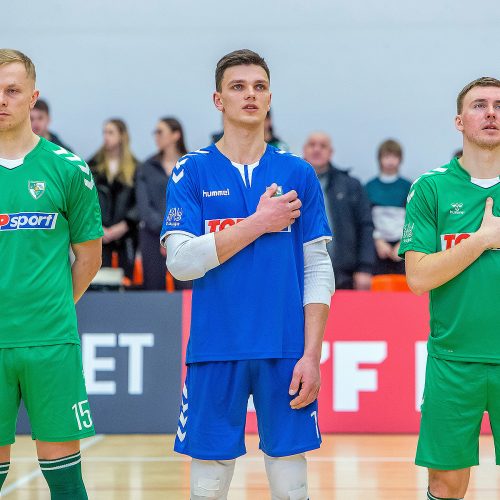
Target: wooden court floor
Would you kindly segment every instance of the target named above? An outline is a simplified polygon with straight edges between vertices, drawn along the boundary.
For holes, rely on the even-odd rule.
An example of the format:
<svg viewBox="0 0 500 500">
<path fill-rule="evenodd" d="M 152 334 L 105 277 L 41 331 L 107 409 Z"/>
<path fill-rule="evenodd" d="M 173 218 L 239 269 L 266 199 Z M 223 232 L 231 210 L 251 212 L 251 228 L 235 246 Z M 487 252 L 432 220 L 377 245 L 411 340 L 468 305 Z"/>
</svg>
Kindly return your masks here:
<svg viewBox="0 0 500 500">
<path fill-rule="evenodd" d="M 321 450 L 309 453 L 309 491 L 311 500 L 425 500 L 426 471 L 412 465 L 416 437 L 404 435 L 326 435 Z M 89 498 L 95 500 L 187 500 L 189 496 L 189 464 L 187 458 L 171 452 L 173 436 L 144 435 L 110 436 L 106 435 L 84 440 L 84 472 Z M 19 437 L 13 449 L 11 470 L 2 492 L 8 500 L 49 500 L 48 490 L 34 458 L 34 445 L 28 437 Z M 228 500 L 266 500 L 270 498 L 267 485 L 263 461 L 258 449 L 257 436 L 247 436 L 248 454 L 238 460 Z M 474 469 L 467 500 L 500 500 L 500 475 L 494 463 L 494 449 L 491 437 L 481 437 L 481 466 Z"/>
</svg>

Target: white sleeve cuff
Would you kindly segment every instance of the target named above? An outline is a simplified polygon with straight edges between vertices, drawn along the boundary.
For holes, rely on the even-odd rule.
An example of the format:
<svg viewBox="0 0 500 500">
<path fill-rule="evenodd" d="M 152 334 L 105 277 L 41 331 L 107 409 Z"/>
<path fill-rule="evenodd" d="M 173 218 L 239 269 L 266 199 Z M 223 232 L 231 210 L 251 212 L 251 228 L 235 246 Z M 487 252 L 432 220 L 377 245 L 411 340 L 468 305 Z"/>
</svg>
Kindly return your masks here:
<svg viewBox="0 0 500 500">
<path fill-rule="evenodd" d="M 217 254 L 215 239 L 215 233 L 211 233 L 197 237 L 184 233 L 171 233 L 166 239 L 167 259 L 166 263 L 169 271 L 175 278 L 181 281 L 185 281 L 197 279 L 203 277 L 210 270 L 220 265 Z"/>
<path fill-rule="evenodd" d="M 328 253 L 326 245 L 326 240 L 322 239 L 315 242 L 304 245 L 304 292 L 303 305 L 311 303 L 321 303 L 330 306 L 331 298 L 335 290 L 335 280 L 331 260 Z"/>
</svg>

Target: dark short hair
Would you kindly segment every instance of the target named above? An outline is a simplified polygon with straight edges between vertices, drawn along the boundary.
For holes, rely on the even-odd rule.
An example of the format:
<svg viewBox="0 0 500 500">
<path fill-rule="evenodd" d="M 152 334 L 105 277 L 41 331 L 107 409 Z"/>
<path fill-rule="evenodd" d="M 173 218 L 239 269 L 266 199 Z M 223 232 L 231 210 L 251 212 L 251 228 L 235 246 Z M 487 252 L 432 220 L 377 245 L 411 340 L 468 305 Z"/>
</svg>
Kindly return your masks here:
<svg viewBox="0 0 500 500">
<path fill-rule="evenodd" d="M 392 139 L 388 139 L 381 144 L 378 149 L 378 161 L 380 162 L 382 156 L 388 154 L 392 154 L 398 157 L 401 161 L 403 157 L 403 151 L 401 145 L 396 140 Z"/>
<path fill-rule="evenodd" d="M 33 109 L 35 109 L 44 112 L 48 115 L 50 114 L 49 106 L 47 102 L 46 101 L 42 99 L 38 99 L 35 104 Z"/>
<path fill-rule="evenodd" d="M 493 77 L 481 77 L 466 85 L 460 92 L 457 97 L 457 114 L 461 114 L 463 106 L 463 102 L 466 94 L 474 87 L 500 87 L 500 80 Z"/>
<path fill-rule="evenodd" d="M 216 91 L 221 92 L 221 85 L 224 73 L 228 68 L 241 65 L 257 65 L 264 69 L 270 81 L 270 72 L 267 64 L 261 56 L 255 52 L 248 49 L 240 49 L 227 54 L 220 59 L 216 66 L 215 77 Z"/>
</svg>

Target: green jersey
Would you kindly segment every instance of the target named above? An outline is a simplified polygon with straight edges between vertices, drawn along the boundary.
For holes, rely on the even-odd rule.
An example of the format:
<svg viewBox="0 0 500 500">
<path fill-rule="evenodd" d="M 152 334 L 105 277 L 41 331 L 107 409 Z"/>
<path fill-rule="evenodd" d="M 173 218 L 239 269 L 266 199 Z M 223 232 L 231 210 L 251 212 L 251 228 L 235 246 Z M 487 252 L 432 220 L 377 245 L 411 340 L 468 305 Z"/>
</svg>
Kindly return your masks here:
<svg viewBox="0 0 500 500">
<path fill-rule="evenodd" d="M 500 250 L 486 250 L 476 261 L 450 281 L 430 291 L 430 332 L 428 351 L 430 355 L 441 359 L 471 362 L 500 363 Z M 500 179 L 484 180 L 472 179 L 455 158 L 447 165 L 424 174 L 413 184 L 408 197 L 405 223 L 399 252 L 402 257 L 406 251 L 415 251 L 429 254 L 447 250 L 458 244 L 479 229 L 484 214 L 486 198 L 492 197 L 494 201 L 493 214 L 500 217 Z"/>
<path fill-rule="evenodd" d="M 3 263 L 3 271 L 0 280 L 0 348 L 49 345 L 67 343 L 79 344 L 73 294 L 71 268 L 69 256 L 69 245 L 100 238 L 103 234 L 96 188 L 88 167 L 83 160 L 64 149 L 42 138 L 38 144 L 24 159 L 22 164 L 13 168 L 0 163 L 0 253 Z"/>
</svg>

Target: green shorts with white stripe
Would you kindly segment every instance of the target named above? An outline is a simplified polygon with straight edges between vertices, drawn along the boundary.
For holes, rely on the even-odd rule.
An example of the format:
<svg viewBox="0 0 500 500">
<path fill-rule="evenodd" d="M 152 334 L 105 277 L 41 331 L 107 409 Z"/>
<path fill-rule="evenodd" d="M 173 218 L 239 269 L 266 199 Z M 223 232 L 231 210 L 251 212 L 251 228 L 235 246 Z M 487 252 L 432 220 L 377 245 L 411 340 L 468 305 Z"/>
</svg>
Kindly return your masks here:
<svg viewBox="0 0 500 500">
<path fill-rule="evenodd" d="M 64 442 L 78 440 L 95 434 L 85 386 L 80 346 L 76 344 L 62 344 L 56 345 L 32 347 L 0 348 L 0 447 L 14 443 L 17 417 L 21 399 L 25 405 L 29 416 L 33 439 L 49 442 Z"/>
</svg>

